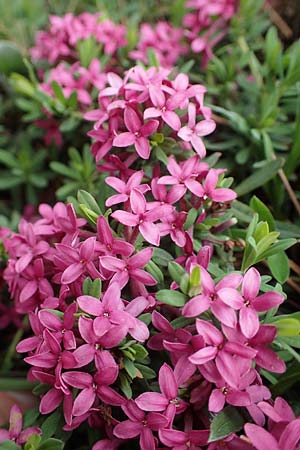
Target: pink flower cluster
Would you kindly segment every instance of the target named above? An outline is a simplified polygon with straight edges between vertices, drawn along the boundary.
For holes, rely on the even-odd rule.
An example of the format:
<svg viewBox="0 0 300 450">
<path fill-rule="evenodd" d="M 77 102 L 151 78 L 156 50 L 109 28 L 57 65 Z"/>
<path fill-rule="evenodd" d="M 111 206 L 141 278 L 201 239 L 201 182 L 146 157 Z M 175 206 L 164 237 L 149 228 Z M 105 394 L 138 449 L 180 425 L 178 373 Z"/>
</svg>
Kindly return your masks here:
<svg viewBox="0 0 300 450">
<path fill-rule="evenodd" d="M 187 54 L 188 48 L 184 41 L 184 30 L 181 28 L 175 28 L 167 22 L 160 21 L 156 25 L 152 26 L 148 23 L 143 23 L 140 28 L 138 41 L 136 49 L 132 50 L 129 54 L 130 58 L 136 61 L 141 61 L 147 66 L 149 66 L 148 55 L 149 48 L 154 50 L 160 66 L 167 68 L 171 68 L 178 63 L 180 56 Z"/>
<path fill-rule="evenodd" d="M 11 441 L 15 443 L 19 448 L 28 441 L 32 435 L 39 435 L 43 432 L 37 427 L 29 427 L 23 430 L 23 424 L 22 413 L 20 409 L 16 404 L 11 409 L 10 413 L 9 426 L 9 430 L 0 429 L 0 444 L 6 441 Z"/>
<path fill-rule="evenodd" d="M 227 34 L 227 27 L 229 21 L 235 13 L 237 8 L 238 2 L 237 0 L 213 0 L 209 1 L 203 0 L 187 0 L 187 7 L 191 10 L 184 16 L 183 25 L 185 28 L 185 35 L 190 43 L 192 51 L 195 53 L 202 53 L 201 65 L 204 69 L 209 60 L 213 58 L 213 49 Z"/>
<path fill-rule="evenodd" d="M 104 54 L 110 55 L 114 55 L 118 48 L 126 46 L 126 28 L 121 24 L 116 24 L 109 20 L 105 19 L 99 14 L 93 14 L 85 12 L 77 16 L 69 13 L 62 17 L 56 16 L 49 16 L 50 26 L 48 31 L 41 31 L 36 34 L 36 45 L 31 50 L 31 55 L 34 61 L 45 60 L 52 64 L 63 60 L 70 61 L 78 61 L 78 56 L 76 46 L 78 42 L 91 38 L 94 38 L 98 44 L 102 45 Z"/>
<path fill-rule="evenodd" d="M 46 81 L 42 82 L 40 85 L 41 90 L 52 96 L 54 96 L 52 84 L 54 82 L 58 83 L 62 89 L 64 97 L 68 99 L 73 93 L 76 93 L 78 102 L 81 106 L 85 108 L 91 105 L 93 101 L 91 93 L 93 88 L 100 90 L 105 86 L 106 80 L 106 74 L 102 72 L 100 63 L 97 59 L 93 59 L 88 68 L 81 67 L 79 61 L 70 66 L 63 62 L 59 63 L 56 67 L 50 70 Z"/>
<path fill-rule="evenodd" d="M 199 239 L 197 226 L 216 213 L 224 215 L 224 205 L 236 198 L 236 193 L 223 184 L 224 170 L 212 168 L 202 158 L 207 154 L 202 138 L 215 129 L 210 110 L 203 105 L 205 87 L 191 84 L 187 76 L 180 73 L 171 81 L 168 70 L 153 68 L 146 70 L 138 66 L 127 72 L 124 79 L 113 73 L 108 73 L 108 85 L 99 94 L 99 109 L 88 113 L 87 117 L 97 122 L 90 134 L 97 141 L 91 146 L 101 171 L 108 175 L 104 180 L 113 191 L 105 199 L 108 210 L 89 224 L 77 216 L 71 204 L 40 205 L 39 216 L 30 222 L 22 219 L 18 231 L 3 239 L 9 259 L 4 275 L 17 311 L 28 314 L 32 333 L 17 345 L 18 352 L 29 354 L 24 359 L 30 366 L 29 379 L 49 386 L 40 401 L 40 412 L 46 415 L 62 405 L 65 419 L 65 430 L 73 430 L 83 423 L 101 431 L 102 438 L 93 446 L 93 450 L 113 450 L 136 438 L 142 450 L 226 449 L 261 450 L 264 439 L 276 450 L 299 449 L 299 421 L 282 399 L 271 400 L 271 391 L 263 383 L 262 370 L 279 374 L 285 372 L 285 365 L 272 347 L 276 334 L 276 326 L 262 323 L 266 313 L 283 302 L 283 295 L 272 289 L 264 293 L 259 272 L 253 266 L 242 274 L 238 272 L 224 274 L 216 280 L 210 273 L 210 262 L 215 256 L 212 241 Z M 252 420 L 240 434 L 229 433 L 221 440 L 209 442 L 211 414 L 219 413 L 227 405 L 243 409 Z M 176 277 L 157 256 L 157 249 L 161 247 L 175 266 Z M 161 162 L 152 156 L 158 145 L 163 156 Z M 268 416 L 268 432 L 264 427 Z M 195 251 L 196 240 L 201 248 Z"/>
<path fill-rule="evenodd" d="M 206 153 L 202 137 L 212 133 L 215 128 L 215 123 L 211 118 L 211 110 L 203 105 L 206 89 L 201 85 L 191 85 L 188 76 L 184 74 L 179 74 L 172 81 L 168 77 L 170 71 L 166 69 L 153 67 L 147 70 L 139 66 L 135 66 L 126 73 L 123 79 L 114 73 L 109 73 L 107 77 L 107 87 L 100 92 L 98 101 L 99 109 L 85 114 L 87 120 L 97 120 L 92 131 L 88 134 L 97 141 L 91 146 L 97 162 L 104 158 L 113 147 L 127 148 L 133 145 L 138 156 L 144 159 L 149 159 L 152 146 L 156 146 L 155 133 L 163 134 L 163 138 L 170 137 L 174 138 L 183 150 L 193 148 L 202 159 Z M 187 171 L 193 171 L 190 166 Z M 127 151 L 128 156 L 133 152 Z M 125 154 L 124 149 L 121 154 Z"/>
</svg>

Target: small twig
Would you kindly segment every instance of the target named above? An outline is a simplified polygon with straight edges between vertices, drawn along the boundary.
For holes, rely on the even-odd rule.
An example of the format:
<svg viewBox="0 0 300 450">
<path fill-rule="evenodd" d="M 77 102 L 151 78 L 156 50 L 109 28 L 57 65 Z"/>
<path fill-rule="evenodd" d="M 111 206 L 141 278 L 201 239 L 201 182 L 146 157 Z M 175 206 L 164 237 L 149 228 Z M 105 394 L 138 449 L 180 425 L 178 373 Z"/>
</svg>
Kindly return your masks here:
<svg viewBox="0 0 300 450">
<path fill-rule="evenodd" d="M 212 118 L 216 123 L 226 125 L 230 125 L 230 121 L 216 114 L 212 114 Z"/>
<path fill-rule="evenodd" d="M 293 260 L 289 259 L 289 264 L 291 269 L 298 275 L 300 275 L 300 266 L 296 264 Z"/>
<path fill-rule="evenodd" d="M 300 294 L 300 287 L 292 278 L 288 278 L 287 283 L 289 286 L 293 288 L 296 292 Z"/>
<path fill-rule="evenodd" d="M 278 172 L 279 177 L 280 177 L 285 188 L 296 210 L 299 216 L 300 216 L 300 204 L 284 172 L 283 169 L 279 169 Z"/>
<path fill-rule="evenodd" d="M 271 20 L 278 28 L 285 38 L 290 39 L 293 35 L 293 31 L 280 15 L 272 6 L 269 2 L 269 1 L 265 0 L 264 7 L 265 11 L 269 14 Z"/>
</svg>

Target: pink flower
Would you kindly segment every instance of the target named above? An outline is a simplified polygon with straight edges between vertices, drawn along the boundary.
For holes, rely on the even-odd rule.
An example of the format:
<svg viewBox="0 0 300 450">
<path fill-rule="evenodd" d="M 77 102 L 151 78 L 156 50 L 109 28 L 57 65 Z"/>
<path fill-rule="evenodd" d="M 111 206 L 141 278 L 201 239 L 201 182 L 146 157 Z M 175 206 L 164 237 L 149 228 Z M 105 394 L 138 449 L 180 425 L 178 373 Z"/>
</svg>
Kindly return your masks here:
<svg viewBox="0 0 300 450">
<path fill-rule="evenodd" d="M 130 131 L 122 133 L 115 137 L 113 141 L 113 145 L 119 147 L 127 147 L 131 145 L 134 145 L 137 152 L 140 157 L 144 159 L 149 159 L 150 153 L 150 146 L 149 141 L 147 137 L 153 134 L 157 130 L 159 123 L 157 120 L 150 120 L 146 123 L 144 125 L 135 110 L 129 107 L 126 107 L 124 113 L 124 120 L 126 127 Z"/>
<path fill-rule="evenodd" d="M 182 312 L 185 317 L 195 317 L 209 309 L 220 322 L 234 328 L 237 322 L 236 314 L 234 310 L 239 307 L 239 293 L 234 289 L 239 286 L 242 280 L 242 276 L 238 274 L 230 274 L 226 276 L 215 285 L 214 282 L 208 272 L 201 266 L 201 281 L 202 293 L 189 300 L 183 308 Z M 226 290 L 222 291 L 227 288 L 236 295 L 228 295 Z M 222 296 L 219 293 L 225 292 Z M 236 305 L 236 296 L 238 300 Z"/>
<path fill-rule="evenodd" d="M 189 119 L 188 121 L 188 125 L 181 128 L 178 132 L 178 136 L 186 142 L 191 142 L 193 147 L 201 158 L 204 158 L 206 154 L 206 150 L 201 137 L 212 133 L 215 129 L 216 125 L 213 120 L 204 120 L 196 124 L 196 106 L 191 102 L 188 107 L 188 115 Z"/>
<path fill-rule="evenodd" d="M 201 450 L 200 445 L 206 445 L 208 440 L 209 434 L 209 430 L 190 430 L 185 432 L 172 429 L 164 429 L 159 431 L 159 437 L 162 443 L 166 445 L 174 450 L 184 450 L 188 449 L 193 450 Z"/>
<path fill-rule="evenodd" d="M 265 450 L 266 448 L 274 450 L 298 450 L 300 447 L 299 439 L 300 441 L 300 419 L 297 419 L 290 421 L 282 431 L 279 438 L 275 437 L 274 435 L 257 425 L 249 423 L 245 424 L 245 431 L 247 436 L 250 440 L 255 449 L 260 450 Z"/>
<path fill-rule="evenodd" d="M 153 248 L 145 248 L 136 254 L 124 260 L 111 256 L 103 256 L 99 258 L 100 267 L 101 267 L 115 273 L 110 282 L 117 282 L 121 289 L 128 283 L 129 279 L 134 279 L 139 281 L 147 285 L 156 285 L 157 281 L 148 273 L 140 268 L 144 267 L 148 263 L 152 256 L 153 252 Z"/>
<path fill-rule="evenodd" d="M 0 432 L 0 443 L 7 441 L 12 441 L 16 443 L 20 447 L 28 441 L 32 435 L 36 434 L 41 435 L 42 433 L 41 429 L 37 427 L 30 427 L 22 430 L 23 424 L 22 413 L 20 409 L 16 404 L 11 408 L 10 415 L 9 426 L 9 430 L 1 429 Z"/>
<path fill-rule="evenodd" d="M 175 415 L 185 410 L 187 406 L 178 396 L 178 385 L 173 371 L 170 366 L 164 363 L 159 370 L 159 384 L 161 393 L 155 392 L 146 392 L 137 397 L 136 402 L 137 406 L 144 411 L 164 411 L 171 424 L 175 416 Z"/>
<path fill-rule="evenodd" d="M 170 126 L 173 130 L 178 131 L 181 126 L 181 122 L 179 117 L 174 111 L 180 104 L 180 99 L 175 100 L 171 98 L 166 100 L 164 92 L 158 87 L 154 85 L 149 85 L 149 92 L 151 100 L 154 106 L 147 108 L 144 112 L 144 119 L 152 118 L 161 117 L 164 122 Z"/>
<path fill-rule="evenodd" d="M 104 216 L 99 216 L 97 220 L 97 235 L 98 239 L 95 244 L 96 250 L 106 255 L 116 255 L 118 254 L 127 257 L 134 252 L 134 246 L 122 239 L 117 239 L 113 237 L 112 231 L 107 221 Z"/>
<path fill-rule="evenodd" d="M 111 216 L 123 224 L 129 226 L 137 227 L 145 240 L 151 244 L 158 246 L 160 241 L 160 232 L 158 226 L 154 222 L 168 215 L 173 211 L 173 207 L 170 205 L 163 205 L 147 210 L 147 204 L 144 196 L 137 188 L 133 188 L 130 195 L 130 202 L 132 213 L 126 212 L 128 211 L 119 210 L 111 214 Z"/>
<path fill-rule="evenodd" d="M 134 401 L 131 400 L 121 407 L 129 419 L 121 422 L 114 427 L 114 435 L 122 439 L 129 439 L 140 436 L 139 442 L 141 450 L 155 450 L 156 448 L 155 440 L 153 435 L 153 431 L 157 431 L 167 426 L 169 421 L 167 417 L 159 413 L 151 412 L 149 414 L 145 414 L 143 410 L 138 407 Z"/>
<path fill-rule="evenodd" d="M 215 361 L 217 367 L 223 378 L 232 386 L 238 386 L 240 375 L 238 368 L 234 362 L 235 360 L 232 356 L 245 359 L 247 369 L 250 368 L 252 360 L 256 356 L 256 351 L 244 345 L 237 342 L 226 342 L 222 333 L 213 325 L 207 321 L 200 319 L 196 319 L 196 327 L 199 335 L 203 337 L 206 344 L 207 345 L 188 357 L 190 362 L 198 366 L 204 365 L 210 361 Z"/>
<path fill-rule="evenodd" d="M 143 193 L 147 192 L 151 188 L 146 184 L 140 184 L 145 173 L 141 170 L 133 173 L 129 178 L 126 183 L 119 178 L 113 177 L 108 177 L 104 180 L 108 185 L 115 189 L 119 194 L 109 197 L 106 201 L 106 206 L 109 207 L 119 203 L 123 203 L 127 201 L 133 188 L 139 189 Z"/>
<path fill-rule="evenodd" d="M 239 321 L 241 329 L 246 338 L 253 338 L 259 329 L 259 321 L 258 312 L 265 312 L 283 302 L 283 296 L 277 292 L 271 291 L 258 296 L 261 282 L 261 278 L 259 273 L 255 268 L 251 268 L 245 273 L 242 285 L 242 297 L 238 292 L 231 288 L 226 288 L 219 294 L 223 301 L 225 301 L 228 305 L 230 302 L 229 298 L 234 298 L 237 306 L 240 311 L 239 314 Z"/>
<path fill-rule="evenodd" d="M 97 318 L 94 319 L 93 327 L 95 334 L 100 337 L 107 333 L 107 331 L 116 326 L 121 325 L 126 328 L 123 333 L 127 334 L 129 328 L 134 327 L 135 322 L 131 315 L 125 311 L 125 307 L 121 297 L 121 292 L 118 283 L 114 282 L 109 285 L 109 286 L 103 295 L 102 300 L 86 295 L 81 296 L 77 298 L 77 302 L 81 310 Z"/>
<path fill-rule="evenodd" d="M 103 366 L 101 370 L 98 369 L 97 373 L 93 376 L 88 373 L 76 371 L 69 372 L 65 372 L 62 376 L 64 380 L 68 385 L 80 390 L 80 392 L 77 396 L 73 404 L 72 415 L 79 416 L 88 412 L 94 403 L 97 397 L 107 399 L 108 394 L 112 391 L 112 400 L 113 402 L 114 391 L 108 386 L 114 383 L 118 375 L 118 367 L 115 363 L 114 366 L 109 366 L 110 360 L 108 361 L 103 360 Z"/>
<path fill-rule="evenodd" d="M 199 163 L 199 157 L 197 156 L 188 159 L 179 165 L 173 156 L 171 156 L 168 161 L 167 168 L 171 176 L 163 176 L 158 180 L 158 184 L 169 185 L 180 185 L 184 187 L 182 191 L 182 196 L 184 195 L 187 189 L 197 196 L 201 197 L 203 193 L 203 189 L 200 183 L 196 179 L 201 172 L 206 170 L 208 167 L 206 163 Z"/>
</svg>

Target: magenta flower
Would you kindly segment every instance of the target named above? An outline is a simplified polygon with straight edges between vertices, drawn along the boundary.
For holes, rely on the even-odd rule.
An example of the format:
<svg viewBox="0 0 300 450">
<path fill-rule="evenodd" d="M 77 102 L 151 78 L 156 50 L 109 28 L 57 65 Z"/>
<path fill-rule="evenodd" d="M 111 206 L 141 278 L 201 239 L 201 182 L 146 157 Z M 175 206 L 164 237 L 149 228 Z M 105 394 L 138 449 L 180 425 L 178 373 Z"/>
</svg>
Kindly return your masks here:
<svg viewBox="0 0 300 450">
<path fill-rule="evenodd" d="M 149 414 L 145 414 L 143 410 L 139 408 L 134 401 L 131 400 L 121 407 L 129 419 L 119 423 L 115 427 L 113 432 L 116 437 L 123 439 L 130 439 L 139 436 L 139 442 L 141 450 L 156 450 L 156 445 L 155 440 L 153 435 L 153 431 L 157 431 L 167 426 L 169 421 L 167 417 L 159 413 L 151 412 Z"/>
<path fill-rule="evenodd" d="M 152 256 L 153 252 L 153 248 L 145 248 L 131 257 L 122 260 L 118 258 L 111 256 L 103 256 L 99 258 L 100 266 L 110 271 L 115 273 L 110 282 L 117 282 L 121 289 L 128 283 L 129 279 L 134 279 L 139 281 L 145 284 L 145 285 L 152 286 L 157 284 L 157 281 L 149 273 L 142 269 L 150 260 Z"/>
<path fill-rule="evenodd" d="M 97 369 L 102 370 L 102 363 L 103 359 L 107 360 L 111 360 L 110 366 L 114 366 L 114 359 L 110 352 L 106 349 L 117 347 L 122 340 L 127 335 L 128 326 L 112 326 L 103 336 L 99 337 L 95 334 L 93 326 L 93 320 L 82 316 L 79 318 L 78 325 L 80 335 L 86 343 L 76 349 L 73 354 L 76 359 L 77 364 L 73 367 L 80 368 L 94 361 Z"/>
<path fill-rule="evenodd" d="M 230 327 L 235 327 L 237 322 L 236 314 L 234 310 L 239 308 L 239 295 L 235 289 L 239 286 L 242 280 L 242 276 L 238 274 L 230 274 L 226 276 L 216 285 L 207 271 L 201 266 L 201 281 L 202 293 L 189 300 L 183 308 L 182 312 L 185 317 L 195 317 L 209 309 L 220 322 Z M 226 289 L 231 288 L 230 293 L 234 294 L 228 295 Z M 221 294 L 225 288 L 225 291 L 221 298 L 220 292 Z M 237 297 L 238 301 L 236 302 Z"/>
<path fill-rule="evenodd" d="M 192 336 L 190 332 L 184 329 L 180 328 L 175 330 L 168 321 L 163 315 L 154 310 L 152 314 L 152 323 L 155 328 L 161 332 L 151 336 L 147 344 L 150 349 L 158 351 L 164 349 L 163 341 L 174 342 L 179 342 L 185 344 L 189 342 Z"/>
<path fill-rule="evenodd" d="M 167 416 L 171 424 L 175 416 L 175 415 L 184 411 L 187 406 L 178 396 L 178 385 L 173 371 L 170 366 L 164 363 L 159 370 L 159 384 L 161 393 L 155 392 L 145 392 L 136 398 L 136 403 L 138 407 L 144 411 L 164 411 L 165 416 Z"/>
<path fill-rule="evenodd" d="M 265 312 L 274 307 L 277 306 L 283 302 L 283 296 L 277 292 L 271 291 L 258 296 L 261 282 L 261 278 L 259 273 L 256 269 L 252 267 L 245 273 L 242 285 L 242 295 L 230 287 L 222 290 L 219 295 L 220 297 L 226 304 L 230 304 L 230 299 L 234 298 L 236 305 L 239 310 L 239 321 L 242 333 L 249 339 L 255 336 L 259 329 L 259 321 L 258 312 Z"/>
<path fill-rule="evenodd" d="M 278 329 L 274 326 L 268 325 L 260 325 L 259 329 L 255 336 L 249 339 L 248 340 L 238 328 L 227 327 L 223 325 L 222 328 L 224 333 L 229 340 L 245 344 L 249 347 L 254 349 L 256 352 L 254 359 L 257 365 L 262 368 L 271 372 L 278 373 L 284 373 L 286 369 L 285 363 L 279 357 L 275 351 L 268 347 L 274 340 Z"/>
<path fill-rule="evenodd" d="M 115 137 L 113 141 L 113 145 L 117 147 L 127 147 L 131 145 L 134 145 L 137 152 L 140 157 L 144 159 L 149 159 L 150 153 L 150 146 L 149 141 L 147 137 L 153 134 L 157 130 L 159 123 L 157 120 L 150 120 L 146 123 L 144 125 L 135 110 L 130 107 L 126 107 L 124 113 L 124 118 L 125 126 L 130 131 L 122 133 Z"/>
<path fill-rule="evenodd" d="M 125 336 L 130 328 L 134 327 L 135 322 L 131 315 L 125 311 L 125 307 L 121 297 L 121 291 L 118 283 L 114 282 L 109 285 L 109 286 L 103 295 L 102 300 L 86 295 L 81 296 L 77 298 L 77 302 L 81 310 L 97 318 L 94 319 L 93 327 L 95 334 L 100 337 L 113 327 L 120 325 L 126 328 L 124 330 Z"/>
<path fill-rule="evenodd" d="M 61 284 L 69 284 L 74 282 L 83 275 L 87 274 L 94 278 L 102 278 L 101 274 L 97 270 L 94 263 L 96 256 L 95 254 L 96 238 L 91 236 L 80 244 L 79 250 L 64 244 L 57 244 L 56 248 L 60 251 L 54 257 L 54 262 L 62 271 L 60 278 Z"/>
<path fill-rule="evenodd" d="M 272 449 L 273 450 L 300 450 L 300 419 L 296 419 L 289 422 L 286 426 L 282 431 L 279 437 L 275 436 L 261 427 L 250 423 L 247 423 L 244 428 L 247 436 L 250 440 L 255 449 L 260 450 Z"/>
<path fill-rule="evenodd" d="M 206 344 L 205 347 L 197 351 L 188 358 L 190 362 L 198 366 L 204 365 L 210 361 L 214 360 L 218 369 L 225 381 L 226 381 L 232 386 L 238 386 L 240 374 L 235 363 L 233 356 L 245 359 L 245 363 L 247 360 L 247 366 L 251 367 L 251 363 L 256 354 L 256 351 L 244 345 L 237 342 L 226 342 L 222 333 L 213 325 L 207 321 L 200 319 L 196 319 L 196 327 L 199 335 L 203 337 Z"/>
<path fill-rule="evenodd" d="M 147 210 L 147 204 L 144 196 L 138 189 L 134 188 L 131 192 L 130 197 L 130 204 L 133 212 L 131 213 L 122 210 L 118 210 L 110 215 L 121 223 L 128 226 L 138 227 L 140 232 L 146 241 L 158 247 L 160 240 L 160 234 L 158 226 L 154 222 L 167 216 L 173 211 L 173 207 L 166 204 Z"/>
<path fill-rule="evenodd" d="M 93 377 L 88 373 L 76 371 L 69 372 L 65 372 L 62 376 L 64 380 L 68 385 L 80 390 L 81 390 L 74 402 L 72 411 L 72 415 L 76 416 L 80 416 L 88 412 L 94 403 L 97 397 L 101 398 L 103 392 L 103 399 L 107 400 L 108 393 L 112 391 L 109 387 L 109 385 L 113 384 L 118 375 L 118 367 L 115 362 L 113 366 L 105 365 L 110 363 L 110 360 L 106 361 L 104 360 L 101 362 L 105 363 L 100 371 L 98 371 Z M 114 402 L 114 393 L 111 401 Z"/>
<path fill-rule="evenodd" d="M 149 92 L 152 103 L 155 106 L 147 108 L 144 112 L 144 119 L 154 118 L 161 117 L 163 121 L 173 129 L 173 130 L 178 131 L 181 126 L 181 122 L 179 116 L 173 111 L 178 108 L 182 100 L 183 99 L 178 99 L 170 98 L 166 100 L 165 94 L 160 88 L 153 84 L 149 85 Z"/>
<path fill-rule="evenodd" d="M 161 237 L 169 234 L 173 242 L 179 247 L 184 247 L 186 243 L 186 233 L 183 228 L 187 217 L 187 213 L 183 211 L 179 212 L 175 212 L 169 215 L 167 219 L 162 219 L 162 223 L 158 225 L 160 231 Z"/>
<path fill-rule="evenodd" d="M 158 182 L 160 180 L 157 178 L 153 178 L 151 182 L 151 192 L 156 201 L 150 202 L 148 204 L 149 207 L 155 207 L 164 204 L 164 203 L 172 205 L 180 200 L 185 193 L 186 189 L 184 185 L 173 185 L 169 191 L 167 191 L 166 187 Z"/>
<path fill-rule="evenodd" d="M 134 246 L 122 239 L 118 239 L 114 238 L 112 231 L 107 221 L 104 216 L 99 216 L 97 220 L 97 235 L 98 239 L 95 244 L 96 250 L 106 255 L 116 255 L 118 254 L 127 257 L 134 252 Z"/>
<path fill-rule="evenodd" d="M 201 450 L 201 445 L 206 445 L 208 440 L 209 434 L 209 430 L 198 430 L 180 431 L 172 429 L 164 429 L 159 431 L 159 437 L 162 443 L 166 445 L 174 450 Z"/>
<path fill-rule="evenodd" d="M 77 311 L 77 304 L 72 302 L 67 308 L 64 313 L 63 321 L 55 314 L 45 309 L 41 310 L 38 315 L 40 320 L 41 324 L 49 330 L 55 332 L 55 336 L 60 342 L 63 341 L 64 348 L 67 350 L 74 350 L 76 347 L 76 342 L 73 330 L 75 323 L 75 319 L 74 315 Z"/>
<path fill-rule="evenodd" d="M 184 190 L 182 190 L 182 196 L 184 195 L 187 189 L 197 196 L 202 197 L 203 191 L 202 185 L 196 180 L 200 172 L 207 170 L 208 167 L 206 163 L 199 163 L 199 157 L 197 156 L 188 159 L 179 165 L 173 156 L 170 156 L 168 162 L 167 169 L 171 175 L 162 177 L 158 180 L 158 184 L 169 185 L 179 185 L 184 187 Z"/>
<path fill-rule="evenodd" d="M 203 120 L 196 124 L 196 106 L 191 102 L 188 107 L 188 125 L 181 128 L 178 132 L 178 136 L 186 142 L 191 142 L 193 147 L 201 158 L 204 158 L 206 154 L 206 150 L 203 142 L 201 138 L 202 137 L 212 133 L 215 130 L 216 126 L 215 122 L 212 120 Z"/>
<path fill-rule="evenodd" d="M 105 182 L 110 186 L 116 190 L 119 194 L 109 197 L 105 203 L 108 208 L 114 205 L 119 203 L 123 203 L 129 200 L 130 194 L 133 188 L 139 189 L 143 194 L 151 188 L 146 184 L 140 185 L 144 175 L 144 173 L 141 169 L 141 171 L 137 171 L 132 174 L 126 183 L 119 178 L 113 177 L 109 177 L 105 178 Z"/>
<path fill-rule="evenodd" d="M 18 405 L 14 405 L 11 409 L 10 413 L 9 426 L 9 430 L 1 429 L 0 432 L 0 443 L 7 441 L 12 441 L 20 447 L 28 441 L 32 435 L 36 434 L 41 435 L 42 433 L 41 429 L 37 427 L 30 427 L 22 430 L 23 424 L 22 413 Z"/>
<path fill-rule="evenodd" d="M 222 203 L 234 200 L 238 196 L 232 189 L 224 188 L 216 188 L 218 181 L 219 173 L 219 169 L 210 169 L 204 181 L 202 194 L 200 196 L 205 200 L 209 198 L 216 202 L 222 202 Z"/>
</svg>

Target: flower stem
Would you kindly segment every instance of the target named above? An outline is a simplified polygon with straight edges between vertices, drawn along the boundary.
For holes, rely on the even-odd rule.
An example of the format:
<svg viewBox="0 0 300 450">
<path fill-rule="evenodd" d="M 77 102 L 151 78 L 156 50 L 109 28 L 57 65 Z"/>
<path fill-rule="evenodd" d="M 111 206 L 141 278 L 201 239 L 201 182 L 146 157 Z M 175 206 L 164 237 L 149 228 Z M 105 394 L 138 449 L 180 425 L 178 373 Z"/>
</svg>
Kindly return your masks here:
<svg viewBox="0 0 300 450">
<path fill-rule="evenodd" d="M 22 325 L 16 332 L 12 341 L 7 351 L 3 360 L 1 370 L 0 368 L 0 373 L 4 373 L 9 371 L 11 369 L 13 361 L 13 358 L 16 352 L 16 347 L 23 335 L 25 329 L 28 322 L 27 315 L 23 320 Z"/>
</svg>

